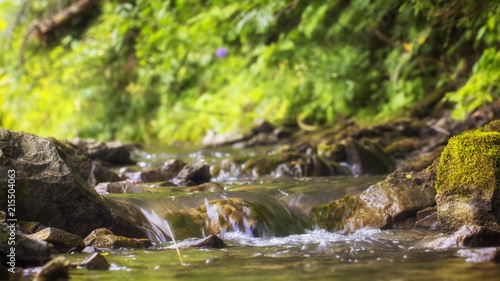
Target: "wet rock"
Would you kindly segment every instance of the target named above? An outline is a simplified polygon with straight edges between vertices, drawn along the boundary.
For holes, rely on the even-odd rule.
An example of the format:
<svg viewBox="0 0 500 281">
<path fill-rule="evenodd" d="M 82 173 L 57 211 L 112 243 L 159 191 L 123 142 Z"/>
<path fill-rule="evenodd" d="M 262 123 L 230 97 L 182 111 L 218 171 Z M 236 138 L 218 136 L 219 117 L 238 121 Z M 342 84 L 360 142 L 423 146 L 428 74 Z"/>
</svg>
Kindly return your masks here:
<svg viewBox="0 0 500 281">
<path fill-rule="evenodd" d="M 176 177 L 179 173 L 187 164 L 183 161 L 179 159 L 172 159 L 164 163 L 164 166 L 160 169 L 152 169 L 147 171 L 129 172 L 124 173 L 126 177 L 133 181 L 138 182 L 154 182 L 167 181 L 171 180 Z"/>
<path fill-rule="evenodd" d="M 65 258 L 61 256 L 55 258 L 46 264 L 41 268 L 41 271 L 36 274 L 34 280 L 39 281 L 49 281 L 63 279 L 69 279 L 69 270 L 71 266 L 70 261 Z"/>
<path fill-rule="evenodd" d="M 261 145 L 269 145 L 276 144 L 278 141 L 278 137 L 271 133 L 264 132 L 260 132 L 248 140 L 244 145 L 246 147 L 251 147 Z"/>
<path fill-rule="evenodd" d="M 100 228 L 93 231 L 84 239 L 84 242 L 87 247 L 92 246 L 98 248 L 111 248 L 115 249 L 122 248 L 146 248 L 152 246 L 151 240 L 147 239 L 143 239 L 129 238 L 121 236 L 116 235 L 108 229 L 104 228 Z"/>
<path fill-rule="evenodd" d="M 184 166 L 177 176 L 173 181 L 175 183 L 182 186 L 188 186 L 199 185 L 210 181 L 211 177 L 210 170 L 210 166 L 203 160 L 199 160 L 185 166 Z"/>
<path fill-rule="evenodd" d="M 457 251 L 457 255 L 461 257 L 465 257 L 467 262 L 478 263 L 492 262 L 496 263 L 500 263 L 500 247 L 487 247 L 489 248 L 471 249 L 464 249 Z"/>
<path fill-rule="evenodd" d="M 395 158 L 402 158 L 406 156 L 411 152 L 419 148 L 420 146 L 420 140 L 417 138 L 402 138 L 404 139 L 397 140 L 392 143 L 385 148 L 384 151 L 389 155 L 390 155 Z"/>
<path fill-rule="evenodd" d="M 100 250 L 95 248 L 95 247 L 88 246 L 86 247 L 82 250 L 82 253 L 93 253 L 100 252 Z"/>
<path fill-rule="evenodd" d="M 435 205 L 435 190 L 431 187 L 422 185 L 420 176 L 411 177 L 411 174 L 391 174 L 383 181 L 371 186 L 357 197 L 349 196 L 331 202 L 326 205 L 315 207 L 314 210 L 316 221 L 324 225 L 330 230 L 345 230 L 349 232 L 353 232 L 366 226 L 372 226 L 380 228 L 391 228 L 397 223 L 402 221 L 409 216 L 415 215 L 418 211 L 430 206 Z"/>
<path fill-rule="evenodd" d="M 220 146 L 233 144 L 244 140 L 244 136 L 241 134 L 234 132 L 230 132 L 223 134 L 216 134 L 213 130 L 209 130 L 205 136 L 202 141 L 202 145 L 205 147 L 218 147 Z"/>
<path fill-rule="evenodd" d="M 500 206 L 497 202 L 500 202 L 500 132 L 472 132 L 457 136 L 451 139 L 442 154 L 437 176 L 436 189 L 438 193 L 437 198 L 437 204 L 438 216 L 443 232 L 448 233 L 461 229 L 465 225 L 484 226 L 495 231 L 499 231 Z"/>
<path fill-rule="evenodd" d="M 51 246 L 49 246 L 47 242 L 33 238 L 18 231 L 14 231 L 15 235 L 15 257 L 14 259 L 16 267 L 23 266 L 38 266 L 50 260 Z M 2 263 L 8 265 L 11 260 L 12 253 L 11 248 L 13 246 L 8 244 L 11 233 L 12 226 L 8 228 L 6 225 L 0 225 L 0 259 Z"/>
<path fill-rule="evenodd" d="M 42 240 L 52 244 L 57 248 L 55 249 L 60 249 L 65 251 L 69 249 L 75 248 L 77 250 L 82 250 L 85 246 L 83 239 L 79 236 L 56 228 L 48 227 L 34 234 L 30 235 L 30 237 Z"/>
<path fill-rule="evenodd" d="M 427 248 L 438 249 L 444 249 L 466 247 L 475 247 L 498 246 L 500 245 L 500 232 L 493 231 L 485 227 L 470 225 L 463 225 L 459 230 L 452 234 L 449 234 L 443 237 L 438 238 L 423 244 L 423 247 Z"/>
<path fill-rule="evenodd" d="M 16 208 L 23 211 L 16 213 L 18 220 L 39 222 L 47 226 L 54 227 L 82 236 L 86 236 L 94 229 L 101 227 L 110 227 L 117 232 L 137 237 L 145 237 L 146 235 L 143 229 L 137 224 L 137 220 L 146 220 L 137 208 L 133 216 L 132 207 L 101 197 L 80 175 L 76 170 L 65 162 L 69 156 L 55 144 L 43 138 L 30 134 L 0 129 L 0 195 L 7 197 L 7 170 L 16 170 L 16 197 L 23 199 L 16 201 Z M 7 201 L 3 199 L 0 203 L 0 209 L 7 209 Z M 137 218 L 135 222 L 132 218 Z"/>
<path fill-rule="evenodd" d="M 181 248 L 223 248 L 227 247 L 226 243 L 220 238 L 216 235 L 209 235 L 208 237 L 194 241 L 182 246 Z"/>
<path fill-rule="evenodd" d="M 425 229 L 430 230 L 441 230 L 441 227 L 439 223 L 438 218 L 437 211 L 434 211 L 434 212 L 420 219 L 419 220 L 417 215 L 417 219 L 418 219 L 415 223 L 415 228 Z"/>
<path fill-rule="evenodd" d="M 131 158 L 131 152 L 138 147 L 136 144 L 119 142 L 120 141 L 104 142 L 100 142 L 93 140 L 88 140 L 76 139 L 68 142 L 83 154 L 87 156 L 92 159 L 98 159 L 111 164 L 116 165 L 132 165 L 136 163 Z"/>
<path fill-rule="evenodd" d="M 95 185 L 101 182 L 111 182 L 118 181 L 122 180 L 118 175 L 106 167 L 102 165 L 99 161 L 95 161 L 91 159 L 87 156 L 83 154 L 67 142 L 61 141 L 54 138 L 47 139 L 56 146 L 61 156 L 64 160 L 66 164 L 72 168 L 76 172 L 88 183 L 91 185 Z"/>
<path fill-rule="evenodd" d="M 386 174 L 393 171 L 395 167 L 395 163 L 382 149 L 379 145 L 371 141 L 359 142 L 354 139 L 350 138 L 345 141 L 345 151 L 347 163 L 352 167 L 352 172 L 357 175 L 372 174 Z"/>
<path fill-rule="evenodd" d="M 187 190 L 189 192 L 211 192 L 224 190 L 224 187 L 221 185 L 217 183 L 213 183 L 211 182 L 209 183 L 205 183 L 198 186 L 192 187 Z"/>
<path fill-rule="evenodd" d="M 86 268 L 90 270 L 105 270 L 109 269 L 110 265 L 104 256 L 103 256 L 99 253 L 95 253 L 85 259 L 79 266 L 82 267 Z"/>
<path fill-rule="evenodd" d="M 230 198 L 211 201 L 206 200 L 205 205 L 195 208 L 182 210 L 166 214 L 165 219 L 170 223 L 176 239 L 184 239 L 192 237 L 200 237 L 204 234 L 209 235 L 215 235 L 225 232 L 239 230 L 255 236 L 274 235 L 278 236 L 289 235 L 293 233 L 301 233 L 305 226 L 299 218 L 294 217 L 282 206 L 274 206 L 270 204 L 263 204 L 238 198 Z"/>
<path fill-rule="evenodd" d="M 101 183 L 96 186 L 95 189 L 99 194 L 117 193 L 122 194 L 146 193 L 147 191 L 143 189 L 137 184 L 133 182 L 129 181 L 123 181 L 119 182 L 113 182 Z"/>
</svg>

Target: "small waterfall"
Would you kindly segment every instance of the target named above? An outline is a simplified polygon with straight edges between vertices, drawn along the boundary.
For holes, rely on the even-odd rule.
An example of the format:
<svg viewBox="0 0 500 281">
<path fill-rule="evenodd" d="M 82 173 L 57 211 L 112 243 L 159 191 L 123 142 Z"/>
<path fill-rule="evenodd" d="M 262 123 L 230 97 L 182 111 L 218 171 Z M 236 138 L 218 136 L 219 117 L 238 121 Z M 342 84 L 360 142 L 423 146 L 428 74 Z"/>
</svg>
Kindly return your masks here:
<svg viewBox="0 0 500 281">
<path fill-rule="evenodd" d="M 147 233 L 150 240 L 157 244 L 163 244 L 173 240 L 175 238 L 172 230 L 168 221 L 162 218 L 156 214 L 153 210 L 149 211 L 143 208 L 139 208 L 144 215 L 148 221 L 151 227 L 144 227 Z"/>
</svg>

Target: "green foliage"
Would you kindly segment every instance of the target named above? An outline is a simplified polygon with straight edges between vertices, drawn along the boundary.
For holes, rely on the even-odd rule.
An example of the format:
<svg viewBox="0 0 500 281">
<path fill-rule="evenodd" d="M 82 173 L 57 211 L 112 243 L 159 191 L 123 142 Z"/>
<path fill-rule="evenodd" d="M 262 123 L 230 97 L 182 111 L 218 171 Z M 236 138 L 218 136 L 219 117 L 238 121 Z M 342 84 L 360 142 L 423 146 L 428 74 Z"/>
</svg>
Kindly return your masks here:
<svg viewBox="0 0 500 281">
<path fill-rule="evenodd" d="M 498 96 L 498 73 L 495 69 L 499 62 L 498 44 L 500 37 L 498 5 L 495 1 L 475 1 L 385 0 L 271 1 L 253 0 L 231 1 L 186 1 L 102 1 L 97 16 L 85 21 L 72 21 L 45 44 L 29 35 L 24 53 L 26 61 L 24 70 L 19 67 L 19 54 L 27 27 L 31 21 L 51 16 L 57 7 L 72 0 L 30 1 L 30 9 L 22 9 L 20 1 L 0 1 L 0 32 L 4 33 L 0 53 L 0 127 L 21 129 L 44 135 L 92 137 L 102 139 L 114 138 L 169 143 L 175 141 L 198 141 L 209 128 L 221 133 L 235 130 L 246 131 L 254 118 L 264 118 L 276 124 L 293 121 L 298 117 L 309 124 L 331 124 L 340 115 L 371 121 L 405 111 L 435 91 L 449 92 L 447 99 L 457 104 L 455 115 L 459 117 Z M 223 46 L 230 52 L 226 58 L 215 57 L 214 51 Z"/>
<path fill-rule="evenodd" d="M 494 190 L 499 188 L 500 164 L 500 133 L 496 132 L 486 132 L 476 131 L 456 136 L 451 139 L 441 155 L 440 163 L 437 174 L 436 189 L 439 193 L 453 193 L 462 195 L 492 193 Z"/>
</svg>

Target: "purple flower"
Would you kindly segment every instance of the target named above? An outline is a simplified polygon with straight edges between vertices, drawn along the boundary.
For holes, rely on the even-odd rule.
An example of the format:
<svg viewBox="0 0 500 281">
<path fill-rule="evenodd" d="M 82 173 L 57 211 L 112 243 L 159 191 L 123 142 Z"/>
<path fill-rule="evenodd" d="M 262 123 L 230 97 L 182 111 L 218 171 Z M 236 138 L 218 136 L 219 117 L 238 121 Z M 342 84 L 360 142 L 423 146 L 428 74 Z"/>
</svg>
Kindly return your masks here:
<svg viewBox="0 0 500 281">
<path fill-rule="evenodd" d="M 228 54 L 228 50 L 224 47 L 220 47 L 220 48 L 216 50 L 215 55 L 220 58 L 223 58 L 227 56 Z"/>
</svg>

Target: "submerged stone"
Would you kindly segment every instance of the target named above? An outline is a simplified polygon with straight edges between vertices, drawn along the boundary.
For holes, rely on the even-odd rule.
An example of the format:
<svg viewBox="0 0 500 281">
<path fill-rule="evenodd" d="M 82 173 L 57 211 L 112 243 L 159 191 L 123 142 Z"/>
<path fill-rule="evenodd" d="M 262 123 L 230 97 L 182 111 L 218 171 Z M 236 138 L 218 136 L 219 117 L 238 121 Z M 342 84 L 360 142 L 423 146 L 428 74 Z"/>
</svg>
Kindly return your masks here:
<svg viewBox="0 0 500 281">
<path fill-rule="evenodd" d="M 101 228 L 93 231 L 84 239 L 84 242 L 87 247 L 92 246 L 98 248 L 111 248 L 115 249 L 122 248 L 146 248 L 152 246 L 150 239 L 145 239 L 129 238 L 112 234 L 114 233 L 105 228 Z"/>
<path fill-rule="evenodd" d="M 438 170 L 436 186 L 437 194 L 437 207 L 439 220 L 444 233 L 449 233 L 455 231 L 466 225 L 484 226 L 496 231 L 500 230 L 499 226 L 500 210 L 500 196 L 499 192 L 500 178 L 500 132 L 482 132 L 478 131 L 457 136 L 451 139 L 442 154 Z"/>
<path fill-rule="evenodd" d="M 177 239 L 184 239 L 194 237 L 201 237 L 205 235 L 215 235 L 231 231 L 241 231 L 251 235 L 259 237 L 269 235 L 283 236 L 302 232 L 305 226 L 301 220 L 293 216 L 282 206 L 275 206 L 270 203 L 268 204 L 245 200 L 240 198 L 230 198 L 210 201 L 206 200 L 205 205 L 195 208 L 187 209 L 178 211 L 165 215 L 165 219 L 169 222 Z"/>
</svg>

